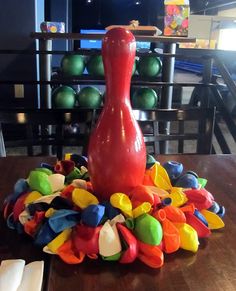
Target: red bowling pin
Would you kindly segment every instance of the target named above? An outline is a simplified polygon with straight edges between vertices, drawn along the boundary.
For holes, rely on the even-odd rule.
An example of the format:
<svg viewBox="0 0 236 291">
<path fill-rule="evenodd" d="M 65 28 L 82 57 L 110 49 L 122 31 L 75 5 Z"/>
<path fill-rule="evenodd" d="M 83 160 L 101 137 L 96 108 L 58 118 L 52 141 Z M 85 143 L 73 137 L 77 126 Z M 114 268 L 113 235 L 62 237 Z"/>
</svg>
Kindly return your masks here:
<svg viewBox="0 0 236 291">
<path fill-rule="evenodd" d="M 102 51 L 105 72 L 106 86 L 106 94 L 104 107 L 97 124 L 90 138 L 88 153 L 88 169 L 95 194 L 102 200 L 108 200 L 113 193 L 120 192 L 124 193 L 128 195 L 132 188 L 142 183 L 144 175 L 146 163 L 146 149 L 142 133 L 138 124 L 133 115 L 130 100 L 130 84 L 136 49 L 135 39 L 132 33 L 122 28 L 115 28 L 107 32 L 103 40 Z"/>
</svg>

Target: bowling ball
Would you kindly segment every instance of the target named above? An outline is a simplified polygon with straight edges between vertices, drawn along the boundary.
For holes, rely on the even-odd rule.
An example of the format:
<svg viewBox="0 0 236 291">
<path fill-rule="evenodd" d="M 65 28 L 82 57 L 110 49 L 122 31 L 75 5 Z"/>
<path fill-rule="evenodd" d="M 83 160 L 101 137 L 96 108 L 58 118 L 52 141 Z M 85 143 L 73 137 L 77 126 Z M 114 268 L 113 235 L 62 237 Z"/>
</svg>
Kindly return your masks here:
<svg viewBox="0 0 236 291">
<path fill-rule="evenodd" d="M 104 75 L 104 69 L 102 57 L 101 55 L 94 55 L 89 58 L 89 59 L 86 66 L 88 73 L 93 76 L 98 76 L 103 77 Z"/>
<path fill-rule="evenodd" d="M 80 55 L 66 55 L 62 58 L 61 63 L 61 67 L 63 74 L 67 75 L 68 76 L 76 76 L 82 75 L 85 67 L 84 58 Z"/>
<path fill-rule="evenodd" d="M 150 88 L 143 87 L 138 89 L 137 89 L 132 96 L 131 101 L 132 106 L 133 108 L 146 109 L 151 109 L 156 107 L 157 105 L 158 98 L 157 94 L 154 90 Z"/>
<path fill-rule="evenodd" d="M 69 109 L 74 107 L 75 101 L 75 97 L 76 93 L 75 92 L 71 87 L 67 86 L 62 86 L 55 89 L 52 94 L 52 103 L 54 108 L 62 108 Z"/>
<path fill-rule="evenodd" d="M 138 63 L 138 67 L 137 69 L 140 76 L 145 77 L 154 77 L 158 76 L 161 71 L 162 67 L 162 63 L 160 59 L 160 58 L 153 56 L 141 56 Z"/>
<path fill-rule="evenodd" d="M 92 108 L 97 108 L 101 106 L 102 99 L 102 95 L 101 92 L 95 87 L 89 86 L 81 89 L 79 93 L 78 93 L 76 97 L 78 102 L 79 107 Z"/>
</svg>

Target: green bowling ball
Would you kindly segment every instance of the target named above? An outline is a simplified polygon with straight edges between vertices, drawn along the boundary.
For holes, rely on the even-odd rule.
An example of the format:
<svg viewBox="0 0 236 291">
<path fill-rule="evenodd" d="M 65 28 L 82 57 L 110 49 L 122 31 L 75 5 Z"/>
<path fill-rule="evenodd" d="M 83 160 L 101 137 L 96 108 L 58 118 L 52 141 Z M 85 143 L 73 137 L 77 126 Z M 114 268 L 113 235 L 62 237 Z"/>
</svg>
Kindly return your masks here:
<svg viewBox="0 0 236 291">
<path fill-rule="evenodd" d="M 89 108 L 97 108 L 101 106 L 102 99 L 102 95 L 100 91 L 95 87 L 91 86 L 89 86 L 81 89 L 79 93 L 77 94 L 76 98 L 78 102 L 78 106 L 80 107 Z"/>
<path fill-rule="evenodd" d="M 55 89 L 52 94 L 52 104 L 54 108 L 60 108 L 69 109 L 74 107 L 75 103 L 75 99 L 76 93 L 71 87 L 67 86 L 62 86 Z"/>
<path fill-rule="evenodd" d="M 85 68 L 84 58 L 80 55 L 66 55 L 62 58 L 61 63 L 61 68 L 64 75 L 71 76 L 77 76 L 82 75 Z"/>
<path fill-rule="evenodd" d="M 89 58 L 89 59 L 86 66 L 88 73 L 93 76 L 98 76 L 103 77 L 104 75 L 104 69 L 102 57 L 101 55 L 94 55 Z"/>
<path fill-rule="evenodd" d="M 138 63 L 138 67 L 137 69 L 140 76 L 145 77 L 155 77 L 159 75 L 161 71 L 162 67 L 162 63 L 160 59 L 160 58 L 153 56 L 141 56 Z"/>
<path fill-rule="evenodd" d="M 104 67 L 102 57 L 101 55 L 95 55 L 90 57 L 87 63 L 86 68 L 89 74 L 93 76 L 104 77 L 105 73 L 104 72 Z M 137 64 L 136 66 L 137 60 L 135 60 L 134 63 L 132 70 L 132 76 L 135 74 L 137 66 Z"/>
<path fill-rule="evenodd" d="M 134 91 L 131 98 L 131 103 L 133 108 L 144 109 L 151 109 L 156 107 L 157 106 L 158 98 L 157 94 L 154 90 L 150 88 L 143 87 Z"/>
</svg>

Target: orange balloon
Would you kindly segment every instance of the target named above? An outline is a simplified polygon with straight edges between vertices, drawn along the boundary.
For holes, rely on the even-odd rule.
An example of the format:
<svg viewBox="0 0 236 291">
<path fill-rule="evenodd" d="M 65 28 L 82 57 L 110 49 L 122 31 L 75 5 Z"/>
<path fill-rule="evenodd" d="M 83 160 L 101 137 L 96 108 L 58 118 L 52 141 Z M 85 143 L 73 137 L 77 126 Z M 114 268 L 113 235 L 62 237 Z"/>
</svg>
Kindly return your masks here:
<svg viewBox="0 0 236 291">
<path fill-rule="evenodd" d="M 69 264 L 78 264 L 83 262 L 85 255 L 83 252 L 79 252 L 79 257 L 75 255 L 74 250 L 73 252 L 72 241 L 70 240 L 68 240 L 61 246 L 60 247 L 57 252 L 58 252 L 58 254 L 63 261 Z"/>
<path fill-rule="evenodd" d="M 186 222 L 186 218 L 183 211 L 176 207 L 171 205 L 169 205 L 163 208 L 164 212 L 165 211 L 167 219 L 168 219 L 173 222 L 184 223 Z"/>
<path fill-rule="evenodd" d="M 162 222 L 163 234 L 163 240 L 164 244 L 163 248 L 165 253 L 172 253 L 178 250 L 180 246 L 180 235 L 178 230 L 172 222 L 167 219 L 166 219 Z"/>
<path fill-rule="evenodd" d="M 150 267 L 155 268 L 160 268 L 164 263 L 164 256 L 159 246 L 155 246 L 143 243 L 144 242 L 138 241 L 138 250 L 139 248 L 138 258 L 144 263 Z"/>
<path fill-rule="evenodd" d="M 162 239 L 163 245 L 163 249 L 165 253 L 172 253 L 178 250 L 180 246 L 180 235 L 178 230 L 170 220 L 166 218 L 166 214 L 164 210 L 165 209 L 160 209 L 152 215 L 162 223 L 163 235 L 163 241 Z"/>
</svg>

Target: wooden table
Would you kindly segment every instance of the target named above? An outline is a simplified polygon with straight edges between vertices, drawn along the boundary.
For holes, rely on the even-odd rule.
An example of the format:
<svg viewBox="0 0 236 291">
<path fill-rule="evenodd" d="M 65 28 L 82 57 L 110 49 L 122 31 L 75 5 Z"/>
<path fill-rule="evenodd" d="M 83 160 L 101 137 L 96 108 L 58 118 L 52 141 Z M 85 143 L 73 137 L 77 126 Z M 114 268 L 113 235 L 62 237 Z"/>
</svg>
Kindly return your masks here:
<svg viewBox="0 0 236 291">
<path fill-rule="evenodd" d="M 159 156 L 159 162 L 173 160 L 182 162 L 187 170 L 196 171 L 200 176 L 209 179 L 206 189 L 212 193 L 217 201 L 226 207 L 226 213 L 224 220 L 226 225 L 224 229 L 216 231 L 207 239 L 201 239 L 199 249 L 196 254 L 181 250 L 176 253 L 165 256 L 164 266 L 160 269 L 151 269 L 138 261 L 130 265 L 122 265 L 116 262 L 93 261 L 87 260 L 80 265 L 66 265 L 56 256 L 48 257 L 35 247 L 30 240 L 5 227 L 5 223 L 1 217 L 0 224 L 0 259 L 15 258 L 21 258 L 31 261 L 37 259 L 46 259 L 46 269 L 44 279 L 44 290 L 51 291 L 82 290 L 110 290 L 115 291 L 122 290 L 185 290 L 194 290 L 198 291 L 211 290 L 222 290 L 227 291 L 236 290 L 236 249 L 235 245 L 236 237 L 236 177 L 235 173 L 236 165 L 236 155 L 213 155 L 209 156 L 181 155 L 179 156 Z M 11 192 L 14 183 L 18 178 L 27 176 L 29 170 L 37 166 L 40 161 L 54 162 L 52 158 L 22 158 L 13 157 L 0 159 L 0 201 L 1 205 L 5 195 Z"/>
</svg>

